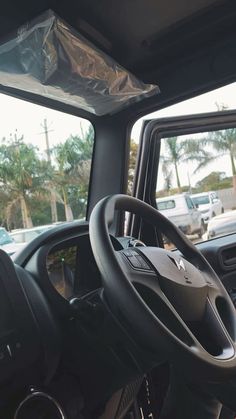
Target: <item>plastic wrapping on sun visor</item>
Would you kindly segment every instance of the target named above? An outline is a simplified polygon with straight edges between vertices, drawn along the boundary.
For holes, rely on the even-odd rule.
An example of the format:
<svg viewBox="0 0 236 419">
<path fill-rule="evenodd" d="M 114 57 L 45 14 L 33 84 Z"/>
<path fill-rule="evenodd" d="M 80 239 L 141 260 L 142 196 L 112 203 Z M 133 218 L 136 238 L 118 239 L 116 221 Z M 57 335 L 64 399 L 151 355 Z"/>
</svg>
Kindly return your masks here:
<svg viewBox="0 0 236 419">
<path fill-rule="evenodd" d="M 17 36 L 0 46 L 0 85 L 36 94 L 65 103 L 98 115 L 103 115 L 116 112 L 125 107 L 131 103 L 159 93 L 159 89 L 156 85 L 145 84 L 119 65 L 111 58 L 92 44 L 62 20 L 53 11 L 48 11 L 18 30 Z"/>
</svg>

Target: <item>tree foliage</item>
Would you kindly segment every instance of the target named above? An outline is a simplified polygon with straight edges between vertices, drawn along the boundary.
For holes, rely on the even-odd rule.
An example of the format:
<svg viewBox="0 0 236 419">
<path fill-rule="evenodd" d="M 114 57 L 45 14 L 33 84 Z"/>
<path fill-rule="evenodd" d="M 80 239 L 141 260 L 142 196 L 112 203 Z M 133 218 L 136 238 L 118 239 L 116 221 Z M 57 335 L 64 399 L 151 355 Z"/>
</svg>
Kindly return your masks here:
<svg viewBox="0 0 236 419">
<path fill-rule="evenodd" d="M 15 206 L 20 205 L 22 221 L 23 227 L 31 227 L 32 225 L 30 210 L 28 203 L 30 196 L 43 190 L 46 177 L 49 176 L 49 168 L 47 162 L 38 158 L 36 147 L 30 144 L 28 145 L 23 142 L 23 135 L 21 138 L 10 141 L 5 140 L 0 146 L 0 181 L 8 197 L 5 217 L 8 223 Z"/>
<path fill-rule="evenodd" d="M 172 177 L 172 167 L 174 170 L 178 191 L 178 193 L 182 191 L 179 173 L 179 166 L 180 162 L 185 163 L 189 161 L 196 161 L 200 164 L 208 160 L 212 155 L 197 141 L 189 139 L 185 140 L 182 140 L 181 137 L 171 137 L 165 139 L 164 146 L 164 153 L 161 157 L 162 163 L 163 173 L 166 185 L 170 188 Z"/>
<path fill-rule="evenodd" d="M 72 207 L 75 207 L 76 201 L 80 212 L 76 211 L 76 217 L 78 218 L 85 209 L 84 207 L 87 201 L 88 190 L 93 146 L 93 139 L 94 135 L 92 125 L 89 129 L 85 134 L 83 130 L 81 136 L 71 136 L 64 142 L 54 147 L 53 151 L 53 155 L 55 163 L 55 167 L 53 179 L 54 184 L 61 198 L 65 209 L 65 216 L 67 221 L 73 220 L 74 216 Z"/>
<path fill-rule="evenodd" d="M 211 190 L 217 190 L 226 188 L 230 188 L 232 185 L 232 177 L 226 177 L 225 172 L 215 171 L 213 171 L 198 182 L 197 183 L 195 187 L 195 192 L 203 192 Z"/>
<path fill-rule="evenodd" d="M 213 153 L 209 156 L 208 160 L 202 161 L 197 167 L 195 171 L 199 170 L 205 167 L 210 163 L 220 158 L 224 155 L 228 155 L 230 159 L 230 163 L 233 177 L 236 175 L 236 168 L 234 160 L 236 156 L 236 128 L 230 128 L 232 129 L 221 130 L 219 131 L 209 132 L 206 137 L 204 137 L 197 141 L 201 147 L 212 147 Z"/>
<path fill-rule="evenodd" d="M 131 139 L 130 144 L 129 164 L 128 177 L 128 194 L 131 195 L 133 188 L 134 176 L 137 158 L 138 149 L 138 145 L 135 141 Z"/>
<path fill-rule="evenodd" d="M 37 225 L 51 223 L 50 202 L 50 191 L 53 184 L 56 194 L 58 211 L 60 220 L 72 220 L 74 215 L 78 218 L 82 218 L 85 213 L 88 190 L 94 134 L 92 126 L 85 132 L 81 127 L 81 135 L 71 136 L 63 143 L 57 145 L 52 151 L 52 158 L 51 163 L 42 157 L 37 147 L 23 142 L 24 138 L 10 138 L 9 140 L 3 139 L 0 148 L 0 182 L 2 186 L 2 199 L 0 207 L 0 215 L 1 223 L 5 225 L 9 228 L 30 227 L 34 224 Z"/>
</svg>

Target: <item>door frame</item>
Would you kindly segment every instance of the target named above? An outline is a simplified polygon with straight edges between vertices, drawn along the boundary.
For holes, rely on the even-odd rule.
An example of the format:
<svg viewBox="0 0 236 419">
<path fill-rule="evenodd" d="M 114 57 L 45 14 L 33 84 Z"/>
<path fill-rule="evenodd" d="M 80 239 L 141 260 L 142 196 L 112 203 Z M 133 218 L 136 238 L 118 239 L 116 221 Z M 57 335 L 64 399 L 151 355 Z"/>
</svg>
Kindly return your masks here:
<svg viewBox="0 0 236 419">
<path fill-rule="evenodd" d="M 142 200 L 156 208 L 156 195 L 155 197 L 159 163 L 161 140 L 163 138 L 176 136 L 193 134 L 223 129 L 236 128 L 236 110 L 228 110 L 209 113 L 179 116 L 175 117 L 144 120 L 141 131 L 139 148 L 133 186 L 132 196 Z M 127 227 L 127 234 L 138 238 L 145 241 L 149 245 L 155 245 L 163 246 L 163 241 L 161 235 L 149 225 L 133 214 L 131 214 L 128 220 Z"/>
</svg>

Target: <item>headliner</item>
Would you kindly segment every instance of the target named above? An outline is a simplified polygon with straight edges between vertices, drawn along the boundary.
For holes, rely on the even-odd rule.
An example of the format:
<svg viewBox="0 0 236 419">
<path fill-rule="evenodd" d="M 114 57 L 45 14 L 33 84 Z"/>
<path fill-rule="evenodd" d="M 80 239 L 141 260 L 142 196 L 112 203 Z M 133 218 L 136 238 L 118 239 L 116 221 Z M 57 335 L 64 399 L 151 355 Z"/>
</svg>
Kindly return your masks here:
<svg viewBox="0 0 236 419">
<path fill-rule="evenodd" d="M 9 0 L 1 5 L 0 28 L 0 37 L 3 39 L 20 26 L 49 8 L 53 10 L 105 52 L 112 56 L 115 60 L 144 81 L 159 84 L 162 91 L 159 101 L 166 100 L 182 95 L 187 97 L 216 85 L 231 81 L 236 71 L 236 52 L 232 55 L 232 45 L 236 45 L 236 13 L 235 0 L 130 0 L 43 0 L 36 2 L 29 0 Z M 225 60 L 225 55 L 229 46 L 229 51 Z M 154 100 L 148 100 L 151 104 Z M 222 50 L 224 55 L 222 59 Z"/>
</svg>

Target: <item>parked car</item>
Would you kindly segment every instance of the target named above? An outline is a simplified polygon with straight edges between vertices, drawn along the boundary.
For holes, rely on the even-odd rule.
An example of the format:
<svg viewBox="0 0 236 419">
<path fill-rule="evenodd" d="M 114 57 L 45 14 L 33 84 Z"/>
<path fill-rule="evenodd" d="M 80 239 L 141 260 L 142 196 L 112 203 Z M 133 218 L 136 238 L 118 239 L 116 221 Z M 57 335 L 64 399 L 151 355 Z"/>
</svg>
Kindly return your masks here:
<svg viewBox="0 0 236 419">
<path fill-rule="evenodd" d="M 201 238 L 204 232 L 204 228 L 201 213 L 196 207 L 194 203 L 189 194 L 177 194 L 179 195 L 174 195 L 163 198 L 158 198 L 156 201 L 157 208 L 160 212 L 174 223 L 184 233 L 188 235 L 197 234 Z"/>
<path fill-rule="evenodd" d="M 207 238 L 209 239 L 214 237 L 221 236 L 227 234 L 232 233 L 236 231 L 236 210 L 232 210 L 232 211 L 227 212 L 217 216 L 210 220 L 208 224 L 207 233 Z"/>
<path fill-rule="evenodd" d="M 51 225 L 44 225 L 27 229 L 18 229 L 13 231 L 9 234 L 12 239 L 13 239 L 15 243 L 25 243 L 29 242 L 39 235 L 40 234 L 56 226 L 53 224 Z"/>
<path fill-rule="evenodd" d="M 191 195 L 191 197 L 194 203 L 202 214 L 203 222 L 204 220 L 205 225 L 207 225 L 210 219 L 222 213 L 224 213 L 224 208 L 222 203 L 215 192 L 214 191 L 211 191 L 207 192 L 199 193 Z"/>
<path fill-rule="evenodd" d="M 0 248 L 5 251 L 5 252 L 11 256 L 12 255 L 18 251 L 22 249 L 22 245 L 18 243 L 17 244 L 4 227 L 0 227 Z"/>
</svg>

